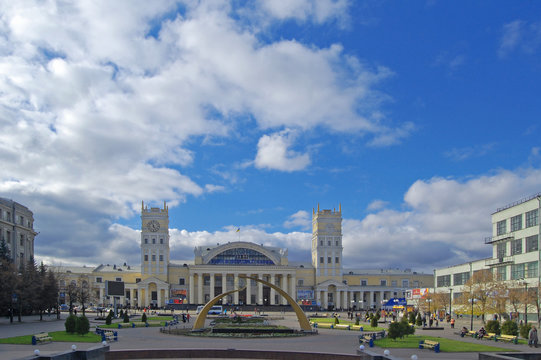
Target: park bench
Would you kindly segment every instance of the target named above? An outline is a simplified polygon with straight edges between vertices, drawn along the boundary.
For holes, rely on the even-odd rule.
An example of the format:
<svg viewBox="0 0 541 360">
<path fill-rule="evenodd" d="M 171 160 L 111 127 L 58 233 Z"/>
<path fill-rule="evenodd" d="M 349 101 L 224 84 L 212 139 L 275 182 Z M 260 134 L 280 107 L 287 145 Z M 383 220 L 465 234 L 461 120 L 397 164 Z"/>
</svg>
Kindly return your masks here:
<svg viewBox="0 0 541 360">
<path fill-rule="evenodd" d="M 333 329 L 334 325 L 335 324 L 329 323 L 314 323 L 314 327 L 320 328 L 324 328 Z"/>
<path fill-rule="evenodd" d="M 350 330 L 350 325 L 342 324 L 335 324 L 334 326 L 334 330 L 335 329 Z"/>
<path fill-rule="evenodd" d="M 101 335 L 102 339 L 102 341 L 109 341 L 107 342 L 114 341 L 118 341 L 118 334 L 116 331 L 110 330 L 106 330 L 98 328 L 96 328 L 96 334 Z"/>
<path fill-rule="evenodd" d="M 440 351 L 440 343 L 432 340 L 421 340 L 419 343 L 419 349 L 423 349 L 425 348 L 432 349 L 437 353 L 441 352 Z"/>
<path fill-rule="evenodd" d="M 350 329 L 352 330 L 356 330 L 363 331 L 364 327 L 361 325 L 350 325 Z"/>
<path fill-rule="evenodd" d="M 467 331 L 469 332 L 464 335 L 469 336 L 473 338 L 477 338 L 478 335 L 476 331 Z"/>
<path fill-rule="evenodd" d="M 37 343 L 52 342 L 52 338 L 48 333 L 44 332 L 40 333 L 39 333 L 32 336 L 32 345 L 36 345 Z"/>
<path fill-rule="evenodd" d="M 359 336 L 359 342 L 360 344 L 364 344 L 365 343 L 369 345 L 369 347 L 373 347 L 374 345 L 374 337 L 370 334 L 367 334 Z"/>
<path fill-rule="evenodd" d="M 499 335 L 496 339 L 496 341 L 505 341 L 510 342 L 516 344 L 518 344 L 518 340 L 517 336 L 511 335 Z"/>
</svg>

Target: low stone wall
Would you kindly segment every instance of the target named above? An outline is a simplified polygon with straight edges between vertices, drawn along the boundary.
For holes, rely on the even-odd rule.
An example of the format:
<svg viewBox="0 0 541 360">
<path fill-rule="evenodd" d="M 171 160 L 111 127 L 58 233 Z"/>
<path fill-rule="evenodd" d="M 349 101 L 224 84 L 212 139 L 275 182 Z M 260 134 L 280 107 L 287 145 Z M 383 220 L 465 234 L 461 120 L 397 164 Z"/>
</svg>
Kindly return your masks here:
<svg viewBox="0 0 541 360">
<path fill-rule="evenodd" d="M 105 346 L 101 345 L 96 347 L 85 350 L 77 350 L 75 351 L 71 350 L 56 354 L 48 355 L 42 355 L 29 357 L 26 359 L 31 359 L 33 360 L 37 359 L 42 360 L 105 360 L 106 356 L 105 355 L 111 348 L 107 345 Z"/>
<path fill-rule="evenodd" d="M 238 359 L 269 359 L 292 360 L 359 360 L 359 355 L 299 352 L 281 351 L 255 350 L 219 349 L 150 349 L 146 350 L 117 350 L 106 352 L 105 360 L 136 359 L 159 359 L 174 358 L 178 359 L 189 358 L 214 358 L 225 359 L 229 358 Z"/>
</svg>

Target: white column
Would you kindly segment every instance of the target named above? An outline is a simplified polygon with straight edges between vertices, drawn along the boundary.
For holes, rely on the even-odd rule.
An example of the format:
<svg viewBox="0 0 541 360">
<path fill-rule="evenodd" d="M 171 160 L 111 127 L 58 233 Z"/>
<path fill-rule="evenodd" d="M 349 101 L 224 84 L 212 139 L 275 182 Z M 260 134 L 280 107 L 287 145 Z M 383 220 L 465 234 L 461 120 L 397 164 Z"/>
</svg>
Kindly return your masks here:
<svg viewBox="0 0 541 360">
<path fill-rule="evenodd" d="M 222 273 L 222 293 L 225 293 L 227 290 L 227 275 L 226 273 Z M 222 298 L 222 304 L 224 304 L 224 306 L 227 302 L 227 296 L 226 296 Z"/>
<path fill-rule="evenodd" d="M 100 304 L 102 302 L 104 302 L 104 288 L 101 288 L 100 286 L 99 293 Z"/>
<path fill-rule="evenodd" d="M 215 275 L 216 274 L 212 273 L 210 275 L 210 290 L 209 295 L 210 293 L 210 299 L 213 299 L 215 296 Z"/>
<path fill-rule="evenodd" d="M 191 273 L 189 275 L 189 298 L 189 304 L 194 304 L 196 303 L 195 299 L 195 295 L 194 291 L 195 291 L 194 275 L 195 274 Z"/>
<path fill-rule="evenodd" d="M 151 300 L 150 294 L 150 290 L 147 284 L 147 287 L 145 289 L 145 306 L 149 306 L 150 304 L 150 298 Z"/>
<path fill-rule="evenodd" d="M 369 297 L 368 304 L 369 302 L 370 309 L 372 309 L 374 305 L 374 293 L 373 291 L 369 291 Z"/>
<path fill-rule="evenodd" d="M 158 287 L 157 288 L 157 306 L 160 307 L 162 306 L 162 289 Z"/>
<path fill-rule="evenodd" d="M 129 288 L 130 294 L 130 306 L 134 306 L 135 302 L 134 297 L 134 290 L 132 287 L 130 290 Z M 101 296 L 100 297 L 101 299 Z"/>
<path fill-rule="evenodd" d="M 291 275 L 290 284 L 290 290 L 289 295 L 296 301 L 297 301 L 296 286 L 296 278 L 295 274 L 293 274 Z"/>
<path fill-rule="evenodd" d="M 200 304 L 204 304 L 203 289 L 203 275 L 202 273 L 198 273 L 198 298 L 197 303 Z"/>
<path fill-rule="evenodd" d="M 319 306 L 323 307 L 323 304 L 321 300 L 321 293 L 317 288 L 316 290 L 316 302 Z"/>
<path fill-rule="evenodd" d="M 252 280 L 250 279 L 245 279 L 246 283 L 246 305 L 251 305 L 251 284 Z M 249 275 L 246 275 L 251 277 L 250 273 Z"/>
<path fill-rule="evenodd" d="M 286 274 L 282 274 L 282 278 L 281 289 L 286 292 L 288 292 L 288 275 Z M 285 297 L 281 296 L 282 300 L 281 301 L 282 305 L 287 305 L 287 301 Z"/>
<path fill-rule="evenodd" d="M 275 293 L 276 293 L 274 289 L 272 288 L 271 287 L 270 294 L 270 305 L 275 305 Z M 275 276 L 276 275 L 272 274 L 271 275 L 270 283 L 274 285 L 275 285 Z"/>
<path fill-rule="evenodd" d="M 327 307 L 328 309 L 328 289 L 327 289 L 323 291 L 323 296 L 322 305 L 326 311 Z"/>
<path fill-rule="evenodd" d="M 232 289 L 238 289 L 239 287 L 239 280 L 238 273 L 235 273 L 234 276 L 234 288 Z M 237 305 L 239 304 L 239 293 L 238 291 L 234 293 L 234 304 Z"/>
<path fill-rule="evenodd" d="M 384 291 L 380 291 L 380 304 L 377 305 L 381 308 L 383 300 L 384 300 Z"/>
<path fill-rule="evenodd" d="M 258 292 L 256 301 L 259 305 L 263 305 L 264 301 L 263 296 L 263 284 L 260 282 L 257 283 L 258 288 Z M 257 274 L 258 279 L 261 279 L 262 281 L 263 275 L 261 274 Z"/>
</svg>

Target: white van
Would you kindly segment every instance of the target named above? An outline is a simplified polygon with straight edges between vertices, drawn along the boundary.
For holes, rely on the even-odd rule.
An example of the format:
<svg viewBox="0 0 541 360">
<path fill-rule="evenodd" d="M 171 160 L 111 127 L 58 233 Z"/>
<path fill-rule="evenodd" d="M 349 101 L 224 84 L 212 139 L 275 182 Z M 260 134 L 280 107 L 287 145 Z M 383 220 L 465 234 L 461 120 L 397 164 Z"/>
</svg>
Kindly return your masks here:
<svg viewBox="0 0 541 360">
<path fill-rule="evenodd" d="M 210 310 L 208 312 L 209 315 L 219 315 L 223 313 L 223 307 L 220 305 L 216 305 L 218 306 L 212 306 Z"/>
<path fill-rule="evenodd" d="M 197 307 L 196 314 L 199 314 L 204 307 L 204 305 L 201 305 Z"/>
</svg>

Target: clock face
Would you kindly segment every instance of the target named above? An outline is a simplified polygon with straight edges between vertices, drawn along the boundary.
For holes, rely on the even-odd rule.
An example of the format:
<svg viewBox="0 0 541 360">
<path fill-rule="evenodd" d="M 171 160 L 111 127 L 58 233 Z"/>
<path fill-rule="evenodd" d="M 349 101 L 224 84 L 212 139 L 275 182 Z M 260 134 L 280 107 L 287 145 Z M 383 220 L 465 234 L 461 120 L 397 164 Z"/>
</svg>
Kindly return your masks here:
<svg viewBox="0 0 541 360">
<path fill-rule="evenodd" d="M 154 220 L 152 220 L 147 223 L 147 227 L 151 232 L 155 232 L 159 230 L 160 229 L 160 225 L 158 221 Z"/>
</svg>

